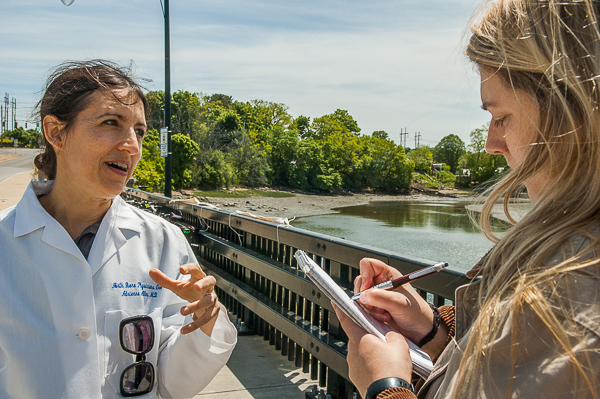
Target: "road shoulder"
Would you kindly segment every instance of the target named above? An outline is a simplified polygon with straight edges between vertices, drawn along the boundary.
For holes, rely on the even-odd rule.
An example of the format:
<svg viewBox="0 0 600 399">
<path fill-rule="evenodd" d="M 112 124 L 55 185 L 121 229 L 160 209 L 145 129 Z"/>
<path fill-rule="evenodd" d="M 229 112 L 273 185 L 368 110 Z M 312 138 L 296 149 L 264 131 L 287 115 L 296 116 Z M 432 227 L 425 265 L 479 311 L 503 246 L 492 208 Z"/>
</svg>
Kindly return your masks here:
<svg viewBox="0 0 600 399">
<path fill-rule="evenodd" d="M 0 210 L 2 210 L 17 204 L 20 200 L 33 177 L 32 172 L 24 172 L 15 175 L 5 180 L 0 182 Z"/>
</svg>

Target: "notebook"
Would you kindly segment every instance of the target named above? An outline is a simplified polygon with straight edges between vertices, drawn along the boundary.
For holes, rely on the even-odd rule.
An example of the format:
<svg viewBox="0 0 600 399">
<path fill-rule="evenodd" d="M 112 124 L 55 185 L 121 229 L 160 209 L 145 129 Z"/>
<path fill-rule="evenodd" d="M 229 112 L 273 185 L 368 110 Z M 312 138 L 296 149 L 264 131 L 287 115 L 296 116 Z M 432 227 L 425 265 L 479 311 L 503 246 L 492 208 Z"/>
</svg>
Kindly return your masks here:
<svg viewBox="0 0 600 399">
<path fill-rule="evenodd" d="M 368 332 L 375 335 L 386 342 L 385 334 L 390 331 L 395 331 L 392 327 L 375 319 L 355 301 L 351 299 L 341 287 L 335 283 L 331 277 L 302 250 L 297 250 L 294 255 L 301 268 L 316 286 L 331 300 L 351 319 L 358 325 Z M 426 379 L 433 369 L 433 364 L 431 359 L 424 351 L 411 341 L 407 339 L 408 344 L 413 365 L 413 371 L 420 376 Z"/>
</svg>

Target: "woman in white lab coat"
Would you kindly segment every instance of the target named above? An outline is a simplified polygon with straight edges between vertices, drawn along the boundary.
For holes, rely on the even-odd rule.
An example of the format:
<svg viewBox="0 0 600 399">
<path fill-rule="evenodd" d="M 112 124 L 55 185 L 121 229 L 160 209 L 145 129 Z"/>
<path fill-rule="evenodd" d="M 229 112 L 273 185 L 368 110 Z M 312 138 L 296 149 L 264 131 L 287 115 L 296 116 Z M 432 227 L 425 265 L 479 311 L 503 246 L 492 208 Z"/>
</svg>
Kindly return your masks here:
<svg viewBox="0 0 600 399">
<path fill-rule="evenodd" d="M 47 87 L 39 106 L 46 146 L 45 152 L 36 159 L 36 165 L 50 180 L 46 182 L 32 182 L 19 204 L 0 213 L 0 398 L 113 398 L 122 395 L 122 371 L 137 361 L 144 360 L 151 364 L 156 374 L 144 397 L 189 398 L 200 392 L 227 361 L 236 342 L 236 332 L 214 292 L 215 279 L 202 272 L 192 251 L 180 230 L 162 219 L 129 206 L 119 196 L 142 154 L 142 140 L 146 130 L 147 102 L 140 87 L 130 76 L 128 70 L 107 62 L 95 61 L 62 64 L 49 76 Z M 151 350 L 138 357 L 125 351 L 119 337 L 120 322 L 132 316 L 150 316 L 154 333 Z"/>
</svg>

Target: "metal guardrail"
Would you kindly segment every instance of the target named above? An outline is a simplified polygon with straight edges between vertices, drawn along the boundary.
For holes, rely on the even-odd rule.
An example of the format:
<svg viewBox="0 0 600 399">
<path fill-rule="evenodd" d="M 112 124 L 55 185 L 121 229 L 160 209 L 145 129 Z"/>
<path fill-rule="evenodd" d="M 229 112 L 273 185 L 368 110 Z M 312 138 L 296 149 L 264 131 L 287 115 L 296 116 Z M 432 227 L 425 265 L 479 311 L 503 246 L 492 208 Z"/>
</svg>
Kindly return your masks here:
<svg viewBox="0 0 600 399">
<path fill-rule="evenodd" d="M 297 266 L 293 253 L 298 249 L 305 250 L 342 288 L 352 291 L 354 278 L 359 274 L 359 260 L 365 257 L 380 259 L 405 274 L 435 263 L 427 260 L 405 257 L 393 252 L 350 242 L 345 240 L 288 226 L 274 224 L 223 211 L 181 202 L 170 202 L 169 198 L 129 189 L 124 196 L 138 206 L 150 203 L 157 213 L 177 212 L 183 217 L 179 221 L 195 227 L 195 233 L 187 235 L 199 261 L 206 273 L 214 276 L 217 282 L 216 290 L 221 302 L 237 317 L 238 331 L 260 335 L 304 372 L 309 373 L 334 398 L 353 398 L 354 387 L 348 379 L 348 367 L 345 359 L 347 338 L 338 321 L 330 302 L 303 273 Z M 463 274 L 448 269 L 413 283 L 419 294 L 438 306 L 453 302 L 455 288 L 470 281 Z"/>
</svg>

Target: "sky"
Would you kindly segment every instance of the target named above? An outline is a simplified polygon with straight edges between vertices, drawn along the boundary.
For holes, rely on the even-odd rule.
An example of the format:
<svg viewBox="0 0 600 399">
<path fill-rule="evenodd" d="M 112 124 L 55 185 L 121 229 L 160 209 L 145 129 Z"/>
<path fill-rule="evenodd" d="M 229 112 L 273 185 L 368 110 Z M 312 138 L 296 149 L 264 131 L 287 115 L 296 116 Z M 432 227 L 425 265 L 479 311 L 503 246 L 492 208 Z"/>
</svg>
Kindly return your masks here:
<svg viewBox="0 0 600 399">
<path fill-rule="evenodd" d="M 470 131 L 485 124 L 489 117 L 480 107 L 478 72 L 464 57 L 464 44 L 468 37 L 470 20 L 480 1 L 475 0 L 302 0 L 170 0 L 171 47 L 171 89 L 207 94 L 222 93 L 244 102 L 257 99 L 286 104 L 292 117 L 303 115 L 312 119 L 343 109 L 352 115 L 365 135 L 382 129 L 399 144 L 401 131 L 407 130 L 406 146 L 414 148 L 416 132 L 420 133 L 419 144 L 434 146 L 447 134 L 456 134 L 468 144 Z M 103 58 L 127 65 L 133 61 L 137 75 L 152 80 L 144 85 L 149 90 L 164 90 L 164 18 L 160 0 L 76 0 L 69 8 L 57 0 L 0 0 L 0 104 L 6 92 L 17 101 L 17 120 L 21 126 L 27 118 L 32 123 L 31 111 L 39 98 L 47 75 L 51 68 L 64 61 Z"/>
</svg>

